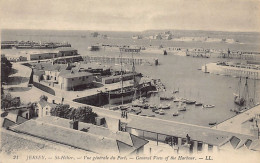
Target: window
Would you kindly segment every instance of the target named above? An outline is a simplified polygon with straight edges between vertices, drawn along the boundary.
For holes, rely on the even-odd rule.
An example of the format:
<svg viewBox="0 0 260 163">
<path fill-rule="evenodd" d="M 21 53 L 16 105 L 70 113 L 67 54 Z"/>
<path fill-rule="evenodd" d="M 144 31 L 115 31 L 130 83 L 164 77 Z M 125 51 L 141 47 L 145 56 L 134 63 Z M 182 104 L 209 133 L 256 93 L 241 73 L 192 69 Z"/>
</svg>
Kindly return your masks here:
<svg viewBox="0 0 260 163">
<path fill-rule="evenodd" d="M 202 142 L 198 142 L 197 150 L 200 151 L 204 150 L 202 149 L 203 147 L 202 148 L 203 144 Z"/>
<path fill-rule="evenodd" d="M 213 151 L 213 145 L 208 144 L 208 151 L 211 152 Z"/>
</svg>

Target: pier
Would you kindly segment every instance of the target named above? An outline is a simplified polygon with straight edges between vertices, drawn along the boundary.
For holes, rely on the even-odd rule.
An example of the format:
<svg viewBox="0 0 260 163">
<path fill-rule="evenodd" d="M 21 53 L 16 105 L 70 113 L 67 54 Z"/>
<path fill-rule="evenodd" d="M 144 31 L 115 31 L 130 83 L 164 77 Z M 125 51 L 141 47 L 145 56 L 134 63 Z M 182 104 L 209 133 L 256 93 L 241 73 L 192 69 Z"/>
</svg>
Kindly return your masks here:
<svg viewBox="0 0 260 163">
<path fill-rule="evenodd" d="M 101 56 L 82 56 L 84 61 L 91 62 L 105 63 L 120 64 L 121 60 L 121 57 L 117 57 Z M 132 64 L 133 62 L 137 65 L 148 64 L 154 65 L 158 65 L 158 59 L 154 58 L 142 58 L 122 57 L 122 63 L 127 64 Z"/>
<path fill-rule="evenodd" d="M 219 53 L 218 57 L 221 58 L 237 59 L 248 60 L 259 60 L 259 55 L 260 53 L 258 52 L 249 52 L 237 51 L 239 52 L 222 53 L 224 52 Z"/>
</svg>

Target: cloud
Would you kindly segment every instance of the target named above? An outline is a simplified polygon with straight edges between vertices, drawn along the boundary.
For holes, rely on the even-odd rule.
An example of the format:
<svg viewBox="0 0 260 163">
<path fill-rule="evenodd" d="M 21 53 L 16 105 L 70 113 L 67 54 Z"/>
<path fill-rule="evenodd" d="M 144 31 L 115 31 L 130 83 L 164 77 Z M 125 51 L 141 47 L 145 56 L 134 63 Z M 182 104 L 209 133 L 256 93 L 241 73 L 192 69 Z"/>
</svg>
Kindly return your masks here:
<svg viewBox="0 0 260 163">
<path fill-rule="evenodd" d="M 175 28 L 176 29 L 190 29 L 213 30 L 223 30 L 256 31 L 260 31 L 260 12 L 259 8 L 260 4 L 260 0 L 195 0 L 197 1 L 189 0 L 130 0 L 67 0 L 41 0 L 37 1 L 31 0 L 10 0 L 8 1 L 0 1 L 1 5 L 1 23 L 2 27 L 7 28 L 60 29 L 71 29 L 112 30 L 137 30 Z"/>
</svg>

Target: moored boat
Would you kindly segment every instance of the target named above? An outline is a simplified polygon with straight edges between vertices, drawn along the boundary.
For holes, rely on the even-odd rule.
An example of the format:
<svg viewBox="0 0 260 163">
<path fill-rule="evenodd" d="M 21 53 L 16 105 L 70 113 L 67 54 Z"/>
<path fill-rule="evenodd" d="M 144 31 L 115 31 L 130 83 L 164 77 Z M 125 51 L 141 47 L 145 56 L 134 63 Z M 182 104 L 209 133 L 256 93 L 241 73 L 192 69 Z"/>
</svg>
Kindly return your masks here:
<svg viewBox="0 0 260 163">
<path fill-rule="evenodd" d="M 203 105 L 203 108 L 211 108 L 215 107 L 215 105 Z"/>
<path fill-rule="evenodd" d="M 161 109 L 170 109 L 170 104 L 164 104 L 166 105 L 160 104 L 159 107 Z"/>
<path fill-rule="evenodd" d="M 155 104 L 148 106 L 152 109 L 157 108 L 157 105 Z"/>
<path fill-rule="evenodd" d="M 158 108 L 152 108 L 152 112 L 154 112 L 158 110 Z"/>
<path fill-rule="evenodd" d="M 194 100 L 186 100 L 185 103 L 191 105 L 196 103 L 196 101 Z"/>
<path fill-rule="evenodd" d="M 200 102 L 196 102 L 195 105 L 196 106 L 202 106 L 204 104 Z"/>
<path fill-rule="evenodd" d="M 186 107 L 178 109 L 178 111 L 186 111 Z"/>
<path fill-rule="evenodd" d="M 175 102 L 180 102 L 182 100 L 180 98 L 176 98 L 172 101 Z"/>
<path fill-rule="evenodd" d="M 172 97 L 168 97 L 164 96 L 166 97 L 160 97 L 160 100 L 173 100 L 175 98 L 171 96 Z"/>
<path fill-rule="evenodd" d="M 142 107 L 144 109 L 148 109 L 149 108 L 149 104 L 148 103 L 144 103 Z"/>
<path fill-rule="evenodd" d="M 177 112 L 175 112 L 174 111 L 173 116 L 178 116 L 179 114 L 178 110 Z"/>
<path fill-rule="evenodd" d="M 164 115 L 166 113 L 161 109 L 160 108 L 159 113 L 160 115 Z"/>
<path fill-rule="evenodd" d="M 186 104 L 182 102 L 179 102 L 178 107 L 178 111 L 186 111 Z"/>
<path fill-rule="evenodd" d="M 216 122 L 209 122 L 209 125 L 213 126 L 211 125 L 216 125 L 218 123 Z"/>
</svg>

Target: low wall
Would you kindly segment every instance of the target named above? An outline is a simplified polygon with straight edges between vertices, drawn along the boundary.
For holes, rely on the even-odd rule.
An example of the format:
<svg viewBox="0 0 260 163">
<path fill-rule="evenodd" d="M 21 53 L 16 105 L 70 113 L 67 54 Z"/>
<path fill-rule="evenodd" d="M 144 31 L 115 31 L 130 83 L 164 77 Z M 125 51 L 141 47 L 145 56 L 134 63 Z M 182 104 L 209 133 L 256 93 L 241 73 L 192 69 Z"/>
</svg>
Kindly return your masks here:
<svg viewBox="0 0 260 163">
<path fill-rule="evenodd" d="M 43 91 L 48 93 L 52 95 L 55 95 L 55 91 L 53 89 L 46 86 L 42 84 L 35 82 L 33 82 L 33 85 Z"/>
</svg>

